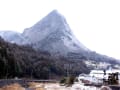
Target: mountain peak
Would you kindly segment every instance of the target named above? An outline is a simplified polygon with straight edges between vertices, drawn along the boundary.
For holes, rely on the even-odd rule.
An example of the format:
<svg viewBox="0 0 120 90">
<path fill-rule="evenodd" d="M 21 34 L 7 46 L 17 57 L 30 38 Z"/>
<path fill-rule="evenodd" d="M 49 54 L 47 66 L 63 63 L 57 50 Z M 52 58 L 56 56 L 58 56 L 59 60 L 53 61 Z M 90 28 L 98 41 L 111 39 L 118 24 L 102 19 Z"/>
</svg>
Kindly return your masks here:
<svg viewBox="0 0 120 90">
<path fill-rule="evenodd" d="M 54 10 L 52 11 L 41 20 L 37 23 L 43 22 L 46 21 L 44 22 L 49 22 L 52 23 L 50 22 L 54 23 L 52 22 L 56 23 L 60 23 L 60 21 L 63 25 L 65 21 L 65 20 L 64 16 L 57 11 L 58 10 Z M 67 22 L 66 21 L 66 23 L 67 23 Z"/>
<path fill-rule="evenodd" d="M 66 52 L 75 51 L 88 50 L 85 46 L 80 43 L 73 34 L 68 24 L 67 23 L 66 19 L 56 10 L 54 10 L 47 15 L 41 20 L 31 27 L 24 31 L 23 36 L 24 34 L 24 38 L 25 36 L 31 44 L 34 45 L 35 48 L 40 49 L 44 49 L 46 51 L 51 51 L 63 53 L 63 51 Z"/>
<path fill-rule="evenodd" d="M 54 10 L 50 12 L 47 16 L 52 16 L 63 17 L 59 12 L 60 11 Z"/>
<path fill-rule="evenodd" d="M 71 31 L 68 24 L 67 23 L 64 17 L 65 16 L 63 16 L 56 10 L 54 10 L 47 15 L 41 20 L 39 21 L 31 27 L 24 30 L 23 35 L 28 38 L 34 42 L 36 42 L 36 39 L 38 42 L 38 39 L 41 40 L 47 36 L 51 33 L 58 31 L 62 33 L 63 32 L 71 32 Z M 32 37 L 30 36 L 34 36 L 37 38 Z M 39 37 L 36 37 L 37 36 Z"/>
<path fill-rule="evenodd" d="M 56 10 L 52 10 L 49 14 L 59 14 L 58 10 L 54 9 Z"/>
<path fill-rule="evenodd" d="M 38 29 L 41 30 L 44 28 L 40 28 L 44 26 L 43 25 L 46 27 L 51 26 L 49 27 L 54 27 L 54 25 L 57 25 L 56 28 L 59 24 L 60 26 L 67 23 L 63 15 L 62 15 L 56 10 L 54 10 L 52 11 L 45 16 L 45 17 L 40 20 L 35 24 L 31 27 L 32 28 L 36 28 L 34 30 L 36 30 L 37 29 L 38 32 Z M 28 29 L 25 29 L 25 31 L 29 29 L 30 29 L 30 28 L 26 28 Z"/>
</svg>

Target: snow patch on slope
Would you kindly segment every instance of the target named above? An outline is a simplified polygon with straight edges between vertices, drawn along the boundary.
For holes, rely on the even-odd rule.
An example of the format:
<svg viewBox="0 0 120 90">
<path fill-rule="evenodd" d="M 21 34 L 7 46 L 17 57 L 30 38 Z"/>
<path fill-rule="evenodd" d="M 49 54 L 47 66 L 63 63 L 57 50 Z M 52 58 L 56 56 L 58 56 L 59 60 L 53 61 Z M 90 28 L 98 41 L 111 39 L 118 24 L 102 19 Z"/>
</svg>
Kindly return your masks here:
<svg viewBox="0 0 120 90">
<path fill-rule="evenodd" d="M 25 38 L 19 33 L 12 31 L 2 31 L 1 30 L 0 35 L 4 40 L 12 43 L 23 44 L 24 44 Z"/>
</svg>

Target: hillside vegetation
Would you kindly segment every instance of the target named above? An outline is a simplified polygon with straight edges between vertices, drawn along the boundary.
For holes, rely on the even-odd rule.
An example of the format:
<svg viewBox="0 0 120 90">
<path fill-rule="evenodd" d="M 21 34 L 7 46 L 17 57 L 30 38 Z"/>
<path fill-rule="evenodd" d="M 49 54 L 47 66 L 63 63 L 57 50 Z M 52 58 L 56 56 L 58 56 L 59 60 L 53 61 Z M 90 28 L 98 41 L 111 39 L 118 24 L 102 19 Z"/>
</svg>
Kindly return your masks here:
<svg viewBox="0 0 120 90">
<path fill-rule="evenodd" d="M 77 75 L 84 72 L 84 73 L 88 73 L 89 71 L 89 70 L 86 66 L 82 61 L 74 61 L 68 60 L 64 57 L 60 56 L 55 57 L 51 56 L 48 52 L 38 52 L 31 48 L 32 47 L 26 46 L 19 46 L 15 44 L 13 44 L 6 42 L 1 38 L 0 39 L 0 78 L 12 78 L 16 77 L 23 78 L 31 78 L 48 79 L 58 79 L 60 77 L 68 75 Z"/>
</svg>

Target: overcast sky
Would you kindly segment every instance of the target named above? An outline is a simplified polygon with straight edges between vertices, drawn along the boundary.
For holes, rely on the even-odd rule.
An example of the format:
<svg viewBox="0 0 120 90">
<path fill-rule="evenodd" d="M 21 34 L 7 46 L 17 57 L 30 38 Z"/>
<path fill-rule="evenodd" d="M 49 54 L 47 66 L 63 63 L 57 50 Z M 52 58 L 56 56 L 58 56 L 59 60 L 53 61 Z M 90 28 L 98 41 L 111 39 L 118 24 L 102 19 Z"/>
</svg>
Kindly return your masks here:
<svg viewBox="0 0 120 90">
<path fill-rule="evenodd" d="M 60 13 L 64 15 L 67 20 L 68 23 L 73 31 L 73 32 L 79 40 L 81 42 L 87 47 L 90 49 L 102 54 L 104 54 L 120 59 L 120 0 L 0 0 L 0 30 L 13 30 L 19 32 L 21 32 L 26 28 L 30 27 L 40 20 L 42 18 L 45 16 L 51 11 L 55 9 L 57 9 Z"/>
</svg>

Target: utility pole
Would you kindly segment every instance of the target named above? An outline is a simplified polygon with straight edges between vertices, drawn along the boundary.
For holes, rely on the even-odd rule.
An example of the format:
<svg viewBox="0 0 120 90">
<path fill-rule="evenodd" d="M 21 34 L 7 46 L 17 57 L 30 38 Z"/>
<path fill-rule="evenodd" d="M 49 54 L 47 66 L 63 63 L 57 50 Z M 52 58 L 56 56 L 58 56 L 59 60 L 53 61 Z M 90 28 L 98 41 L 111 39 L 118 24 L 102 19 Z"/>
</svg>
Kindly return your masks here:
<svg viewBox="0 0 120 90">
<path fill-rule="evenodd" d="M 71 68 L 71 64 L 64 64 L 64 67 L 66 71 L 66 76 L 69 77 L 70 75 Z"/>
</svg>

